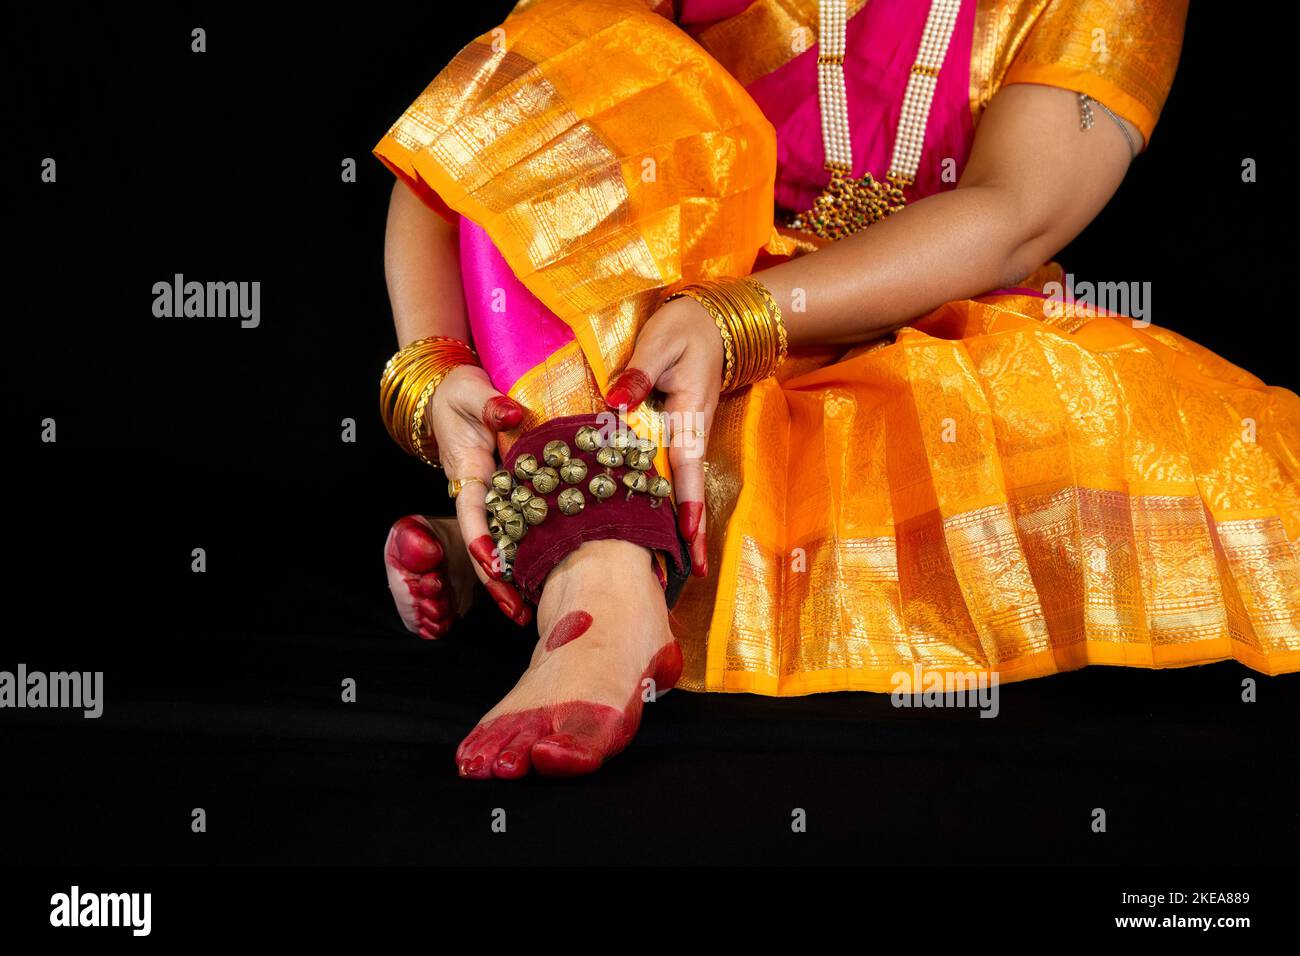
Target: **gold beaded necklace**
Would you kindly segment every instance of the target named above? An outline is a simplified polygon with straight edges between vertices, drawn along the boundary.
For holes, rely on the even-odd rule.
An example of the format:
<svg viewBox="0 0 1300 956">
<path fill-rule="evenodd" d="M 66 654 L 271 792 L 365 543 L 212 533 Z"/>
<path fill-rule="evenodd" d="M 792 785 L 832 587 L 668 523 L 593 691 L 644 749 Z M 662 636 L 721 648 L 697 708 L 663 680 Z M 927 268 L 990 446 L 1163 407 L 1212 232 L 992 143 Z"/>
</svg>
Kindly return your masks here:
<svg viewBox="0 0 1300 956">
<path fill-rule="evenodd" d="M 876 181 L 868 171 L 859 180 L 852 177 L 853 160 L 843 70 L 846 48 L 847 0 L 820 0 L 819 11 L 818 87 L 824 150 L 830 181 L 808 210 L 789 219 L 786 227 L 834 240 L 851 235 L 905 207 L 903 189 L 915 181 L 936 84 L 958 16 L 962 0 L 932 0 L 917 55 L 908 80 L 888 174 L 884 181 Z"/>
</svg>

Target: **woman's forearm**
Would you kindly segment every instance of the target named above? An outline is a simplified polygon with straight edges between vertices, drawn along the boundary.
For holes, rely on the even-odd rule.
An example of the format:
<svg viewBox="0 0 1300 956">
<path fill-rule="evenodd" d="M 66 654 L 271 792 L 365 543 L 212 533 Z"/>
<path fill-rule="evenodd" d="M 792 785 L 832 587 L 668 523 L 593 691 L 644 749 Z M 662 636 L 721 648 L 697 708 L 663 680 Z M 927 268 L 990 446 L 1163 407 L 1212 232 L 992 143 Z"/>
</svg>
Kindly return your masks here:
<svg viewBox="0 0 1300 956">
<path fill-rule="evenodd" d="M 385 274 L 399 346 L 432 335 L 444 335 L 468 341 L 470 337 L 460 270 L 458 238 L 455 228 L 436 212 L 426 206 L 403 184 L 396 183 L 391 197 L 385 236 Z"/>
<path fill-rule="evenodd" d="M 1030 238 L 1007 214 L 1008 197 L 999 188 L 979 186 L 954 190 L 924 198 L 893 216 L 853 236 L 756 274 L 782 307 L 792 344 L 860 342 L 871 339 L 951 300 L 975 296 L 1026 275 L 1038 262 L 1024 252 Z"/>
<path fill-rule="evenodd" d="M 1076 94 L 1063 89 L 1015 83 L 999 92 L 986 109 L 957 189 L 928 196 L 858 234 L 757 274 L 782 307 L 792 343 L 852 343 L 871 339 L 953 300 L 972 297 L 1017 281 L 1056 254 L 1093 219 L 1117 189 L 1131 161 L 1128 141 L 1116 124 L 1106 122 L 1081 132 Z M 1140 132 L 1125 121 L 1130 137 L 1140 142 Z"/>
</svg>

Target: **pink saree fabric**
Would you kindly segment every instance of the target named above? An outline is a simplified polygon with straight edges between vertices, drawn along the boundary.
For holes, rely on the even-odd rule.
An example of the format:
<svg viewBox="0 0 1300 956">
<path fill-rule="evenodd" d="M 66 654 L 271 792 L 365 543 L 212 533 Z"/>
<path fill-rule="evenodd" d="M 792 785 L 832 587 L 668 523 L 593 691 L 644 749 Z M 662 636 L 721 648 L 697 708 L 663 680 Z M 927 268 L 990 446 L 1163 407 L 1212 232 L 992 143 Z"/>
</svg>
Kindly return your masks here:
<svg viewBox="0 0 1300 956">
<path fill-rule="evenodd" d="M 472 338 L 480 359 L 494 386 L 503 393 L 507 392 L 522 375 L 575 338 L 572 330 L 536 298 L 515 275 L 484 229 L 462 215 L 459 229 L 461 271 Z"/>
</svg>

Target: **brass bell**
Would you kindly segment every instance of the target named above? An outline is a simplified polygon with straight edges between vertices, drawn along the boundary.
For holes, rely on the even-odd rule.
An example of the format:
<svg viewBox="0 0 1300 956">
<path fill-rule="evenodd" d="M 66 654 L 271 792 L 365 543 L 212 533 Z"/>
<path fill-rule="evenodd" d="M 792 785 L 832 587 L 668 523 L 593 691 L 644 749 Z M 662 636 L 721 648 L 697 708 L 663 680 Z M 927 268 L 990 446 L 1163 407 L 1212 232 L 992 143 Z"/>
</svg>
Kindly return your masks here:
<svg viewBox="0 0 1300 956">
<path fill-rule="evenodd" d="M 547 494 L 553 491 L 559 486 L 560 480 L 559 473 L 553 467 L 541 467 L 532 478 L 533 490 L 539 494 Z"/>
<path fill-rule="evenodd" d="M 599 464 L 607 468 L 616 468 L 623 465 L 624 458 L 623 454 L 619 449 L 609 446 L 597 450 L 596 459 Z"/>
<path fill-rule="evenodd" d="M 612 434 L 607 442 L 607 446 L 617 450 L 622 451 L 630 447 L 632 440 L 625 428 L 621 427 Z"/>
<path fill-rule="evenodd" d="M 490 534 L 494 539 L 499 537 L 504 534 L 503 529 L 495 514 L 491 514 L 488 518 L 487 524 Z"/>
<path fill-rule="evenodd" d="M 657 476 L 650 480 L 648 487 L 648 493 L 654 497 L 660 499 L 669 496 L 672 490 L 670 481 L 666 478 L 662 476 Z"/>
<path fill-rule="evenodd" d="M 654 461 L 654 452 L 650 450 L 640 449 L 630 449 L 625 456 L 625 463 L 628 467 L 640 472 L 648 471 L 653 467 Z"/>
<path fill-rule="evenodd" d="M 491 487 L 503 495 L 509 495 L 514 486 L 514 482 L 510 473 L 504 470 L 499 470 L 492 475 L 490 481 Z"/>
<path fill-rule="evenodd" d="M 513 562 L 517 556 L 517 542 L 507 536 L 503 535 L 496 538 L 496 549 L 502 561 L 507 562 Z"/>
<path fill-rule="evenodd" d="M 529 526 L 539 525 L 546 517 L 549 509 L 546 500 L 538 496 L 532 496 L 522 507 L 522 515 Z"/>
<path fill-rule="evenodd" d="M 546 444 L 543 450 L 543 459 L 548 466 L 558 467 L 571 456 L 568 445 L 561 440 L 552 440 Z"/>
<path fill-rule="evenodd" d="M 508 498 L 494 488 L 493 488 L 485 494 L 485 506 L 487 510 L 494 513 L 502 507 L 510 503 Z"/>
<path fill-rule="evenodd" d="M 617 485 L 614 480 L 610 476 L 603 474 L 598 474 L 589 482 L 588 487 L 590 491 L 598 501 L 611 497 L 617 489 Z"/>
<path fill-rule="evenodd" d="M 510 500 L 513 506 L 518 510 L 522 508 L 530 499 L 534 497 L 533 492 L 527 487 L 521 485 L 516 487 L 511 493 Z"/>
<path fill-rule="evenodd" d="M 589 425 L 581 427 L 577 432 L 575 438 L 575 443 L 580 450 L 590 452 L 594 451 L 600 447 L 600 433 L 598 429 Z"/>
<path fill-rule="evenodd" d="M 521 540 L 527 530 L 527 525 L 522 514 L 513 507 L 507 506 L 500 509 L 495 516 L 498 521 L 505 536 L 514 541 Z"/>
<path fill-rule="evenodd" d="M 519 481 L 526 481 L 530 479 L 540 466 L 536 457 L 530 454 L 521 455 L 516 461 L 515 468 L 515 475 Z"/>
<path fill-rule="evenodd" d="M 585 500 L 581 490 L 574 488 L 566 488 L 558 495 L 557 502 L 560 511 L 565 515 L 576 515 L 585 508 Z"/>
<path fill-rule="evenodd" d="M 577 484 L 586 478 L 588 471 L 586 462 L 580 458 L 571 458 L 559 468 L 559 475 L 562 481 L 567 484 Z"/>
<path fill-rule="evenodd" d="M 641 471 L 629 471 L 623 475 L 623 485 L 629 489 L 629 499 L 634 492 L 646 492 L 648 489 L 648 480 L 646 474 Z"/>
</svg>

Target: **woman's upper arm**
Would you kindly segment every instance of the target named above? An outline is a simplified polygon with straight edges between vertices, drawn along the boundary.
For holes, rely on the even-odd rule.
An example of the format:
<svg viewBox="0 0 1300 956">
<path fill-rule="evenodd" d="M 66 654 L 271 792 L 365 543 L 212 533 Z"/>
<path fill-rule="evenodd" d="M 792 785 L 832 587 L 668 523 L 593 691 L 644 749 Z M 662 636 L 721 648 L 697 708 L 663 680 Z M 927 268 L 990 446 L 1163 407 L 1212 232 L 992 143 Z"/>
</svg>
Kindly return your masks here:
<svg viewBox="0 0 1300 956">
<path fill-rule="evenodd" d="M 994 189 L 1001 195 L 1017 241 L 1026 272 L 1053 256 L 1093 219 L 1118 188 L 1132 159 L 1132 150 L 1120 127 L 1098 108 L 1091 128 L 1081 129 L 1078 93 L 1044 85 L 1014 84 L 997 92 L 981 119 L 959 187 Z M 1140 137 L 1136 127 L 1129 123 L 1129 136 Z"/>
</svg>

